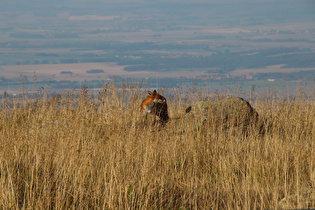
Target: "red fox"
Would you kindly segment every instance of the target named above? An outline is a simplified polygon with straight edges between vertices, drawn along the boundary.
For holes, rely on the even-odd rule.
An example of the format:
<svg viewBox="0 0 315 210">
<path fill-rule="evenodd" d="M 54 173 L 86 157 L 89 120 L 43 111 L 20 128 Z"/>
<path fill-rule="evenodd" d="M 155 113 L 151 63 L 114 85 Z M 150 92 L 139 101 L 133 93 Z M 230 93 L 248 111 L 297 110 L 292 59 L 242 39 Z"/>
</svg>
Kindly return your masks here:
<svg viewBox="0 0 315 210">
<path fill-rule="evenodd" d="M 146 116 L 149 112 L 150 113 L 156 116 L 156 120 L 160 121 L 163 124 L 165 124 L 169 119 L 167 107 L 166 98 L 157 93 L 155 89 L 153 92 L 149 91 L 148 90 L 148 95 L 146 99 L 142 101 L 141 108 L 141 109 Z"/>
</svg>

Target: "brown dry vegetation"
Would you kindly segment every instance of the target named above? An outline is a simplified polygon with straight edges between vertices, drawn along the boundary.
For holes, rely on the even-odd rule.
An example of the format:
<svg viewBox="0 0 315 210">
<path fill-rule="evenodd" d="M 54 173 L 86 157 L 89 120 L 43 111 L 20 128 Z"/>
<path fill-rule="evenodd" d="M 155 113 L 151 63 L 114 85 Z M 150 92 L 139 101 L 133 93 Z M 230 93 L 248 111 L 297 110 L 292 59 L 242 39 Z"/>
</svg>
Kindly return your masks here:
<svg viewBox="0 0 315 210">
<path fill-rule="evenodd" d="M 259 95 L 253 104 L 265 129 L 264 135 L 253 125 L 247 135 L 217 129 L 213 131 L 211 123 L 197 124 L 183 117 L 187 105 L 176 91 L 167 99 L 171 120 L 164 127 L 144 126 L 140 108 L 141 101 L 146 97 L 146 91 L 131 87 L 118 89 L 109 86 L 102 91 L 97 99 L 92 99 L 89 90 L 82 89 L 79 93 L 65 92 L 50 99 L 46 94 L 36 100 L 24 98 L 8 99 L 3 98 L 0 113 L 0 209 L 7 209 L 134 209 L 256 209 L 301 208 L 315 207 L 314 189 L 315 185 L 315 147 L 314 142 L 315 126 L 315 114 L 314 93 L 308 97 L 299 91 L 293 99 L 274 100 L 275 96 L 270 93 Z M 196 96 L 191 95 L 189 90 L 183 90 L 189 100 L 194 100 Z M 161 94 L 165 94 L 167 90 L 159 90 Z"/>
</svg>

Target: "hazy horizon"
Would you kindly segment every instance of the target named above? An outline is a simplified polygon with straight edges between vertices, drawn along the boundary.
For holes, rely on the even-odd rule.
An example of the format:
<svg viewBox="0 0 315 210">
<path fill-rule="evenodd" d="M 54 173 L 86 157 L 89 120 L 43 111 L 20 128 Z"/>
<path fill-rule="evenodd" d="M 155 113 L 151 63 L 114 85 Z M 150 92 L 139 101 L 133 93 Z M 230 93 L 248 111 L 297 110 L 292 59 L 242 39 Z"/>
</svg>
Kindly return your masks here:
<svg viewBox="0 0 315 210">
<path fill-rule="evenodd" d="M 215 0 L 209 1 L 201 0 L 193 1 L 165 0 L 155 1 L 151 0 L 117 1 L 109 0 L 105 1 L 97 0 L 92 1 L 82 0 L 55 1 L 23 0 L 5 0 L 0 3 L 0 75 L 4 81 L 14 78 L 20 73 L 31 75 L 35 68 L 40 78 L 48 78 L 50 73 L 56 75 L 58 80 L 99 80 L 104 75 L 124 74 L 129 75 L 139 75 L 143 78 L 160 76 L 171 77 L 185 76 L 190 78 L 205 75 L 209 79 L 224 78 L 242 79 L 240 77 L 259 79 L 265 79 L 260 74 L 266 73 L 271 74 L 276 73 L 277 78 L 281 79 L 298 77 L 309 78 L 310 72 L 315 69 L 314 57 L 315 47 L 315 1 L 307 0 L 298 1 L 292 0 Z M 102 66 L 102 69 L 96 69 L 99 74 L 87 74 L 96 66 Z M 84 64 L 84 69 L 76 69 L 76 64 Z M 294 72 L 304 72 L 303 75 L 296 76 Z"/>
</svg>

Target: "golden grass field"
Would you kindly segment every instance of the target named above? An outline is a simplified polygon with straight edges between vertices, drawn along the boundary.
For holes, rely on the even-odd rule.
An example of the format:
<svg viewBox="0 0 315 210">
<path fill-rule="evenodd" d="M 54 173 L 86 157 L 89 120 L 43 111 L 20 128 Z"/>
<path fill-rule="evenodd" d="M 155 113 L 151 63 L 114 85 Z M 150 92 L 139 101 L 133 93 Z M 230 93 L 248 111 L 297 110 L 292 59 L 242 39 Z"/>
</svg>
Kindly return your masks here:
<svg viewBox="0 0 315 210">
<path fill-rule="evenodd" d="M 40 98 L 34 99 L 21 96 L 12 99 L 3 95 L 0 111 L 0 209 L 7 209 L 282 209 L 315 207 L 315 115 L 314 90 L 306 97 L 302 89 L 291 98 L 286 98 L 284 94 L 271 91 L 255 96 L 257 100 L 250 102 L 258 113 L 260 122 L 266 131 L 262 134 L 254 125 L 249 128 L 248 134 L 212 129 L 213 125 L 209 122 L 203 125 L 197 124 L 198 119 L 188 120 L 185 116 L 185 109 L 190 103 L 185 101 L 182 96 L 191 101 L 200 100 L 204 95 L 191 89 L 184 89 L 169 93 L 164 88 L 157 91 L 163 95 L 167 95 L 169 113 L 171 119 L 164 127 L 145 123 L 139 106 L 148 93 L 142 89 L 132 86 L 117 88 L 110 84 L 99 93 L 98 98 L 91 98 L 90 90 L 71 91 L 52 97 L 44 93 Z M 277 97 L 285 99 L 273 99 Z"/>
</svg>

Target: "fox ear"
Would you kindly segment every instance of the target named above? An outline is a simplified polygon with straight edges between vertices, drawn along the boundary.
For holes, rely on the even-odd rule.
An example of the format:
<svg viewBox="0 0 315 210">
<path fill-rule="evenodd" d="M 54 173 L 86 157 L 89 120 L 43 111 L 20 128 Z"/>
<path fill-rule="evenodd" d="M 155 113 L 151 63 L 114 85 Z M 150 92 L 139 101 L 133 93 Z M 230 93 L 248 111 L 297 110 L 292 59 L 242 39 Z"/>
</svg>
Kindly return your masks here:
<svg viewBox="0 0 315 210">
<path fill-rule="evenodd" d="M 157 93 L 155 89 L 153 92 L 153 93 Z"/>
<path fill-rule="evenodd" d="M 153 93 L 150 91 L 148 91 L 148 95 L 151 96 Z"/>
</svg>

